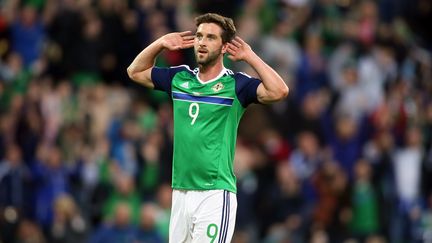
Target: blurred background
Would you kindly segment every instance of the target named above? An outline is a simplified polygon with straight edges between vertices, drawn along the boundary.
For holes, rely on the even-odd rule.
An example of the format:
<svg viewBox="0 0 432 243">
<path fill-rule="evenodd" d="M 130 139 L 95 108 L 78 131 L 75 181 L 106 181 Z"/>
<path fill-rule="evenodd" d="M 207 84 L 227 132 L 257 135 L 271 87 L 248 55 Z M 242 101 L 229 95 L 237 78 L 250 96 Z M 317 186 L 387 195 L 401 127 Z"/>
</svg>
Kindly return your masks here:
<svg viewBox="0 0 432 243">
<path fill-rule="evenodd" d="M 128 79 L 125 69 L 139 52 L 159 36 L 172 31 L 195 30 L 193 18 L 201 13 L 215 12 L 234 18 L 240 36 L 247 41 L 262 58 L 278 71 L 290 88 L 289 98 L 272 106 L 251 105 L 240 124 L 235 164 L 238 181 L 238 209 L 234 243 L 310 243 L 340 242 L 395 243 L 432 242 L 432 30 L 432 2 L 428 0 L 212 0 L 0 0 L 0 243 L 85 242 L 167 242 L 171 198 L 172 110 L 169 98 L 162 92 L 144 89 Z M 192 49 L 179 52 L 163 52 L 156 61 L 159 66 L 186 64 L 195 66 Z M 248 65 L 226 61 L 226 67 L 256 76 Z"/>
</svg>

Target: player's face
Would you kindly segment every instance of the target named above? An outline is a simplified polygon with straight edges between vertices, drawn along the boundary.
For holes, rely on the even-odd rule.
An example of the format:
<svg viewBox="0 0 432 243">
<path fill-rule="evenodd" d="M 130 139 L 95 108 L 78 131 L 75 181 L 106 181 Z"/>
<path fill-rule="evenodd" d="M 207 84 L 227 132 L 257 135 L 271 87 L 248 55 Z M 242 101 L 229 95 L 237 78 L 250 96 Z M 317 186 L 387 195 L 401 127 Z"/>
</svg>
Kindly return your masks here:
<svg viewBox="0 0 432 243">
<path fill-rule="evenodd" d="M 214 64 L 225 52 L 225 49 L 223 44 L 221 35 L 223 31 L 221 27 L 216 24 L 212 23 L 203 23 L 198 26 L 195 38 L 194 48 L 196 60 L 199 65 L 206 66 Z"/>
</svg>

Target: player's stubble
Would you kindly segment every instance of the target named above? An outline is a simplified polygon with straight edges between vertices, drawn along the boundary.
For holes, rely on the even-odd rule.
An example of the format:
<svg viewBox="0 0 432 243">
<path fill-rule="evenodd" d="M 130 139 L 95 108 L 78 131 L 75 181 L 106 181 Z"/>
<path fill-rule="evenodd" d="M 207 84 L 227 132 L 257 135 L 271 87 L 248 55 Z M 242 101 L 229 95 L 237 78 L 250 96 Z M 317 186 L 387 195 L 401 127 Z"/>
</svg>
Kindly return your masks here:
<svg viewBox="0 0 432 243">
<path fill-rule="evenodd" d="M 214 51 L 209 51 L 207 48 L 207 53 L 202 53 L 198 52 L 198 49 L 194 48 L 196 62 L 197 62 L 199 66 L 206 67 L 213 65 L 217 60 L 220 55 L 221 55 L 222 51 L 222 47 L 220 47 L 220 48 Z"/>
</svg>

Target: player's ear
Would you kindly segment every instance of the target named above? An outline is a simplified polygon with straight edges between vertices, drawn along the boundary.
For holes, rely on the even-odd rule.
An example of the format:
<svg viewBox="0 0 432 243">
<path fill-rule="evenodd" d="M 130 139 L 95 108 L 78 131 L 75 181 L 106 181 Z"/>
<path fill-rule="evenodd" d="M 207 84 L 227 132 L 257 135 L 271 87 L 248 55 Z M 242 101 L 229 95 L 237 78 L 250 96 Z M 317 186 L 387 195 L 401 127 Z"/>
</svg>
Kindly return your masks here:
<svg viewBox="0 0 432 243">
<path fill-rule="evenodd" d="M 225 54 L 227 52 L 228 46 L 228 42 L 224 43 L 222 46 L 222 51 L 221 49 L 222 54 Z"/>
</svg>

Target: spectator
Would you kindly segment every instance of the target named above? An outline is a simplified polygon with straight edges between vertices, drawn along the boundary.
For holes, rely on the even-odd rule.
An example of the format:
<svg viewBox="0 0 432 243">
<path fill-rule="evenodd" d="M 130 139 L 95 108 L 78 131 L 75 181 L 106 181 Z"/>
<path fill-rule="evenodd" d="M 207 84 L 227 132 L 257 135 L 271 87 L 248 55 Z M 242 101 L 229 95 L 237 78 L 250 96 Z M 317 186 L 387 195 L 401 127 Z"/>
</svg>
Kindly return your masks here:
<svg viewBox="0 0 432 243">
<path fill-rule="evenodd" d="M 323 50 L 322 52 L 323 41 L 318 33 L 307 33 L 304 42 L 304 50 L 301 56 L 299 63 L 298 70 L 296 74 L 296 99 L 299 105 L 301 104 L 304 98 L 309 92 L 316 91 L 326 88 L 328 85 L 328 80 L 324 55 Z"/>
<path fill-rule="evenodd" d="M 313 133 L 306 131 L 304 131 L 297 136 L 297 148 L 292 153 L 290 157 L 289 162 L 296 177 L 301 181 L 307 180 L 315 173 L 323 159 L 320 153 L 320 149 L 317 137 Z"/>
<path fill-rule="evenodd" d="M 350 228 L 353 235 L 356 238 L 360 241 L 364 241 L 369 237 L 378 233 L 380 228 L 379 221 L 379 216 L 378 212 L 380 208 L 379 202 L 375 191 L 373 187 L 371 173 L 371 167 L 368 161 L 361 159 L 356 162 L 354 170 L 354 183 L 351 195 L 351 205 L 352 217 L 350 223 Z"/>
<path fill-rule="evenodd" d="M 372 180 L 375 191 L 377 194 L 379 205 L 379 223 L 382 227 L 380 230 L 385 234 L 387 239 L 389 234 L 389 230 L 388 226 L 392 220 L 392 213 L 398 210 L 398 206 L 394 203 L 396 199 L 395 172 L 393 166 L 393 152 L 395 148 L 394 139 L 390 132 L 386 132 L 378 133 L 369 144 L 366 145 L 364 155 L 367 161 L 371 162 L 372 170 Z"/>
<path fill-rule="evenodd" d="M 172 190 L 169 184 L 164 183 L 159 186 L 156 197 L 157 197 L 157 201 L 159 208 L 158 213 L 157 211 L 156 224 L 157 230 L 163 238 L 164 242 L 168 242 L 169 232 L 169 226 L 171 209 L 172 195 Z"/>
<path fill-rule="evenodd" d="M 340 113 L 342 114 L 336 114 L 335 123 L 333 127 L 329 120 L 324 120 L 323 124 L 323 128 L 326 132 L 326 140 L 331 150 L 331 152 L 334 158 L 348 175 L 350 179 L 352 179 L 353 171 L 353 167 L 356 160 L 361 154 L 364 141 L 364 137 L 367 136 L 366 132 L 364 129 L 365 123 L 361 124 L 361 121 L 357 121 L 351 115 Z"/>
<path fill-rule="evenodd" d="M 18 115 L 16 123 L 16 141 L 18 145 L 22 148 L 23 154 L 23 160 L 27 165 L 31 165 L 31 162 L 35 160 L 36 152 L 39 143 L 41 142 L 43 133 L 43 121 L 40 107 L 41 89 L 37 86 L 36 81 L 31 81 L 27 88 L 26 95 L 24 96 L 23 105 L 19 114 Z"/>
<path fill-rule="evenodd" d="M 134 182 L 132 177 L 120 173 L 114 180 L 115 185 L 115 189 L 108 197 L 105 202 L 103 206 L 103 213 L 105 219 L 110 219 L 114 217 L 118 206 L 116 205 L 124 203 L 128 205 L 128 210 L 130 211 L 130 215 L 128 217 L 134 225 L 138 224 L 139 215 L 140 199 L 136 191 L 135 192 L 135 187 Z"/>
<path fill-rule="evenodd" d="M 15 145 L 10 145 L 6 147 L 6 155 L 0 162 L 0 207 L 1 211 L 8 207 L 13 208 L 20 216 L 27 217 L 31 217 L 33 212 L 32 193 L 33 192 L 32 185 L 32 177 L 31 172 L 22 160 L 22 153 L 19 147 Z"/>
<path fill-rule="evenodd" d="M 0 160 L 0 228 L 5 230 L 3 232 L 11 232 L 7 234 L 0 234 L 0 240 L 7 242 L 13 241 L 17 230 L 19 220 L 32 217 L 34 212 L 33 208 L 32 187 L 32 179 L 30 171 L 23 162 L 20 148 L 13 144 L 6 147 L 6 156 Z"/>
<path fill-rule="evenodd" d="M 120 243 L 133 242 L 135 229 L 131 225 L 131 212 L 130 208 L 128 204 L 124 202 L 121 202 L 115 205 L 113 218 L 111 223 L 105 223 L 100 226 L 96 230 L 92 236 L 90 240 L 91 243 Z"/>
<path fill-rule="evenodd" d="M 154 195 L 160 182 L 160 148 L 162 141 L 162 135 L 158 133 L 154 132 L 149 135 L 146 142 L 141 145 L 141 149 L 140 154 L 142 156 L 143 162 L 141 166 L 141 172 L 139 176 L 141 194 L 146 198 L 151 197 L 151 195 Z"/>
<path fill-rule="evenodd" d="M 345 64 L 340 72 L 342 77 L 340 82 L 342 83 L 340 89 L 338 90 L 340 95 L 339 100 L 336 106 L 337 106 L 338 111 L 346 113 L 359 120 L 367 114 L 368 110 L 369 102 L 366 91 L 364 90 L 359 82 L 358 73 L 357 63 L 352 60 Z"/>
<path fill-rule="evenodd" d="M 74 52 L 79 48 L 76 39 L 79 35 L 82 27 L 80 5 L 77 1 L 69 0 L 65 0 L 53 7 L 56 10 L 52 20 L 47 27 L 47 32 L 50 38 L 49 48 L 51 51 L 50 56 L 50 71 L 57 77 L 63 78 L 68 75 L 76 71 L 75 54 Z"/>
<path fill-rule="evenodd" d="M 41 111 L 44 122 L 43 132 L 44 131 L 42 143 L 50 145 L 54 145 L 55 142 L 58 137 L 59 130 L 63 124 L 62 107 L 61 98 L 59 93 L 55 88 L 50 78 L 46 78 L 44 85 L 44 90 L 42 91 L 44 94 L 41 98 Z"/>
<path fill-rule="evenodd" d="M 307 211 L 307 204 L 305 201 L 305 197 L 302 192 L 301 182 L 289 164 L 281 164 L 276 168 L 277 176 L 277 184 L 273 186 L 269 196 L 272 198 L 272 204 L 271 209 L 278 213 L 272 215 L 272 224 L 269 229 L 268 240 L 270 242 L 280 242 L 287 241 L 295 243 L 300 242 L 304 242 L 305 218 L 308 218 Z"/>
<path fill-rule="evenodd" d="M 70 172 L 68 171 L 63 163 L 61 152 L 58 147 L 46 147 L 41 145 L 38 150 L 37 162 L 35 162 L 33 173 L 35 177 L 36 187 L 36 201 L 35 206 L 36 214 L 36 218 L 45 230 L 48 230 L 53 221 L 53 216 L 54 202 L 57 197 L 69 191 L 70 180 L 69 179 Z"/>
<path fill-rule="evenodd" d="M 17 234 L 17 241 L 15 242 L 28 243 L 46 243 L 48 242 L 44 236 L 43 233 L 38 225 L 34 222 L 26 220 L 23 220 L 19 225 L 19 226 Z"/>
<path fill-rule="evenodd" d="M 324 159 L 324 154 L 320 149 L 317 138 L 313 133 L 306 131 L 300 133 L 297 137 L 297 149 L 294 150 L 289 159 L 288 162 L 292 170 L 299 182 L 302 190 L 302 195 L 304 198 L 304 210 L 305 212 L 313 208 L 317 197 L 315 189 L 313 185 L 312 179 L 322 165 Z"/>
<path fill-rule="evenodd" d="M 416 240 L 420 240 L 415 231 L 416 223 L 419 217 L 418 212 L 420 205 L 420 197 L 421 167 L 424 154 L 422 148 L 422 136 L 419 128 L 414 126 L 407 129 L 405 140 L 405 146 L 395 151 L 393 165 L 395 173 L 395 178 L 398 208 L 393 215 L 394 219 L 392 220 L 391 227 L 390 238 L 392 242 L 402 242 L 409 239 Z"/>
<path fill-rule="evenodd" d="M 243 206 L 237 209 L 236 224 L 236 231 L 234 234 L 234 238 L 239 237 L 243 238 L 247 242 L 253 242 L 258 239 L 257 230 L 258 218 L 253 214 L 256 207 L 258 192 L 258 179 L 256 173 L 253 171 L 258 159 L 256 155 L 258 153 L 252 148 L 247 146 L 241 141 L 237 141 L 236 151 L 234 161 L 234 168 L 237 179 L 237 202 Z"/>
<path fill-rule="evenodd" d="M 317 201 L 312 214 L 312 227 L 317 230 L 323 230 L 328 236 L 329 242 L 341 241 L 347 237 L 348 223 L 349 219 L 347 214 L 349 198 L 348 189 L 348 181 L 346 172 L 337 163 L 330 161 L 325 161 L 317 172 L 312 178 L 315 189 L 317 193 Z"/>
<path fill-rule="evenodd" d="M 432 195 L 431 193 L 427 199 L 426 204 L 426 206 L 424 212 L 422 213 L 421 220 L 421 225 L 422 229 L 421 232 L 422 236 L 422 240 L 425 242 L 431 241 L 432 239 Z"/>
<path fill-rule="evenodd" d="M 36 8 L 30 4 L 25 4 L 19 11 L 19 16 L 12 20 L 11 29 L 11 36 L 12 50 L 18 53 L 23 59 L 23 63 L 26 68 L 30 68 L 41 57 L 44 40 L 46 36 L 44 25 L 43 21 Z"/>
<path fill-rule="evenodd" d="M 270 66 L 275 67 L 275 71 L 281 74 L 284 81 L 288 83 L 290 87 L 294 81 L 295 71 L 300 63 L 301 53 L 297 42 L 293 38 L 294 27 L 291 19 L 282 13 L 280 18 L 273 28 L 270 34 L 262 38 L 261 45 L 261 53 L 259 53 Z"/>
<path fill-rule="evenodd" d="M 135 236 L 134 241 L 143 243 L 147 242 L 158 243 L 163 243 L 164 241 L 160 234 L 157 230 L 156 226 L 157 210 L 157 206 L 151 203 L 146 203 L 141 206 L 140 215 L 140 220 L 138 229 Z"/>
<path fill-rule="evenodd" d="M 74 59 L 75 71 L 83 75 L 87 75 L 90 80 L 94 77 L 99 77 L 101 70 L 101 59 L 103 55 L 102 30 L 102 23 L 99 15 L 97 14 L 95 8 L 89 7 L 82 11 L 83 25 L 81 31 L 78 36 L 75 36 L 77 43 L 76 47 L 74 51 Z"/>
<path fill-rule="evenodd" d="M 138 172 L 138 161 L 136 148 L 137 140 L 140 135 L 141 131 L 137 124 L 134 120 L 128 120 L 121 124 L 116 124 L 122 126 L 117 128 L 113 127 L 114 133 L 117 133 L 113 136 L 111 150 L 112 156 L 117 166 L 121 172 L 126 174 L 130 176 L 136 176 Z"/>
<path fill-rule="evenodd" d="M 57 197 L 54 203 L 54 210 L 53 223 L 50 231 L 51 237 L 52 242 L 59 243 L 85 242 L 87 238 L 87 234 L 89 230 L 89 226 L 78 210 L 77 206 L 73 200 L 71 196 L 64 194 Z"/>
</svg>

